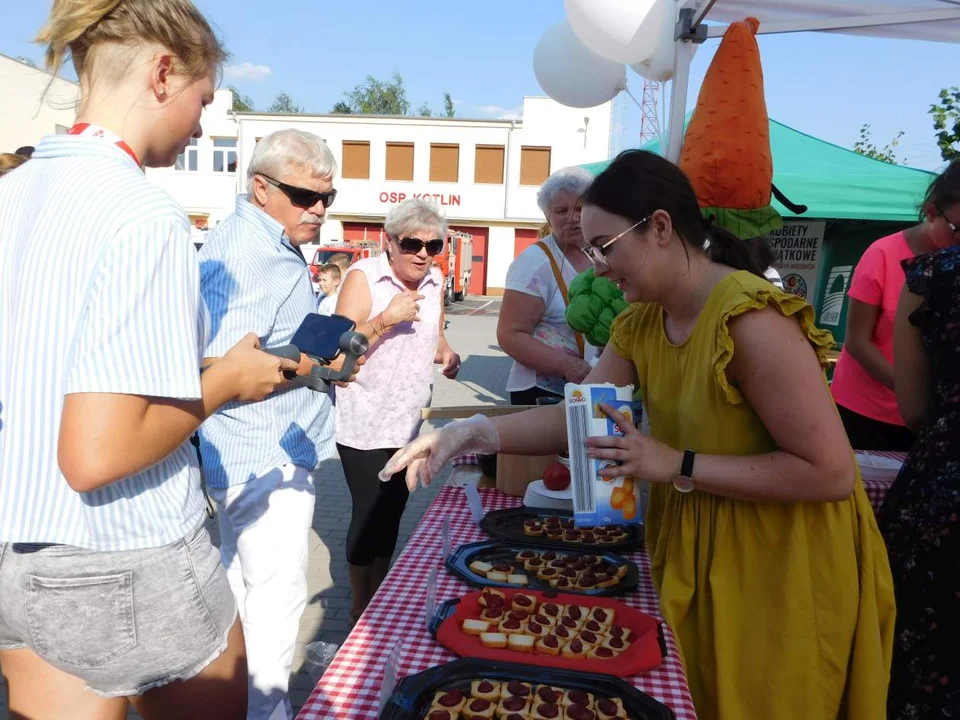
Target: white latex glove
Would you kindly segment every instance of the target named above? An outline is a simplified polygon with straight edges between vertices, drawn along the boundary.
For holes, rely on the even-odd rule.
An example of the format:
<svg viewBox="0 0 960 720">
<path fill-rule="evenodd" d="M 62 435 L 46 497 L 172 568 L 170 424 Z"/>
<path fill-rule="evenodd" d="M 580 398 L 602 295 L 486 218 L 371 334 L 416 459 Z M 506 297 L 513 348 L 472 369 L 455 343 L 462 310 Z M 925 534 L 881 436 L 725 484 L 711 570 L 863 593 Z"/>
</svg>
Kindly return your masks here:
<svg viewBox="0 0 960 720">
<path fill-rule="evenodd" d="M 500 441 L 497 431 L 491 420 L 483 415 L 476 415 L 468 419 L 451 423 L 440 430 L 420 437 L 394 455 L 379 474 L 380 480 L 386 482 L 395 474 L 406 468 L 406 483 L 409 491 L 414 492 L 421 481 L 425 487 L 429 485 L 433 477 L 441 472 L 444 466 L 454 458 L 467 453 L 493 454 L 499 451 Z"/>
</svg>

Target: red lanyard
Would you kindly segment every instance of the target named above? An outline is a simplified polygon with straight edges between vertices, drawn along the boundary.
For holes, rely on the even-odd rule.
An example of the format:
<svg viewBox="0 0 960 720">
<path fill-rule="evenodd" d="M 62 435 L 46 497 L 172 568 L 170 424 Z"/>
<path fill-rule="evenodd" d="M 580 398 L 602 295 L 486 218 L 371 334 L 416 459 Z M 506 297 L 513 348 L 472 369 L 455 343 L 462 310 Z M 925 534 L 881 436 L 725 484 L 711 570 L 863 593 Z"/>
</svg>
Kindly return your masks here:
<svg viewBox="0 0 960 720">
<path fill-rule="evenodd" d="M 99 126 L 86 123 L 77 123 L 69 130 L 67 134 L 88 137 L 93 137 L 103 139 L 113 143 L 125 152 L 131 157 L 138 167 L 142 165 L 133 150 L 121 139 L 109 131 Z"/>
</svg>

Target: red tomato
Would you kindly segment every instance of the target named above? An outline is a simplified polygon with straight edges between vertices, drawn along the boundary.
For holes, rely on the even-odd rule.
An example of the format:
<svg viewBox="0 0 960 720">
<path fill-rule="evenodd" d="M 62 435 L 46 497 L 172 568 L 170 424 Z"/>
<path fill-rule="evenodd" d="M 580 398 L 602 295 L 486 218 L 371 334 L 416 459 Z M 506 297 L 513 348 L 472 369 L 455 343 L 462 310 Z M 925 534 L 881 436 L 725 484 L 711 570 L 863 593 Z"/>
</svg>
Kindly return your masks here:
<svg viewBox="0 0 960 720">
<path fill-rule="evenodd" d="M 555 463 L 547 468 L 544 474 L 543 479 L 544 485 L 547 489 L 555 491 L 561 491 L 570 486 L 571 479 L 569 470 L 563 465 L 559 463 Z"/>
</svg>

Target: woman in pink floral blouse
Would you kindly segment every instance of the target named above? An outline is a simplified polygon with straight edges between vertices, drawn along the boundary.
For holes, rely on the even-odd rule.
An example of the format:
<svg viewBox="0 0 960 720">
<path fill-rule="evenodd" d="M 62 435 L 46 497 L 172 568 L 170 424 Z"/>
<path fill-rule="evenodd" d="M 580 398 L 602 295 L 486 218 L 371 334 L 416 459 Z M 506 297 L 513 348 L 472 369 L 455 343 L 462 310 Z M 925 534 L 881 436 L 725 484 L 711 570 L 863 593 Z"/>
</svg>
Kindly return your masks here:
<svg viewBox="0 0 960 720">
<path fill-rule="evenodd" d="M 366 363 L 351 386 L 336 389 L 336 440 L 352 500 L 352 516 L 347 539 L 347 556 L 352 594 L 351 616 L 355 622 L 385 577 L 397 540 L 400 521 L 409 492 L 402 472 L 382 483 L 377 476 L 394 453 L 417 436 L 421 426 L 420 412 L 431 403 L 435 363 L 447 378 L 456 378 L 461 361 L 444 337 L 443 278 L 433 261 L 445 248 L 447 224 L 431 202 L 413 198 L 396 206 L 386 217 L 387 253 L 355 263 L 345 275 L 335 313 L 353 319 L 372 344 Z"/>
</svg>

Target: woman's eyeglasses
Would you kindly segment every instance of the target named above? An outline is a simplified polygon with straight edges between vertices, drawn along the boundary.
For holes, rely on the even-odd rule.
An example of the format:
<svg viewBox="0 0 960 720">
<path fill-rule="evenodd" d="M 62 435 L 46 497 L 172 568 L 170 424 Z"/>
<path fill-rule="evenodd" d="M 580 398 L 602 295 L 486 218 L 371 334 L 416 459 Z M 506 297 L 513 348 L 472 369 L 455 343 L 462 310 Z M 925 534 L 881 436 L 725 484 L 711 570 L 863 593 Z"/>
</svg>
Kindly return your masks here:
<svg viewBox="0 0 960 720">
<path fill-rule="evenodd" d="M 309 189 L 293 186 L 279 181 L 262 173 L 258 173 L 265 181 L 282 191 L 288 198 L 294 206 L 305 209 L 315 206 L 318 202 L 322 202 L 324 208 L 329 208 L 333 203 L 337 195 L 337 190 L 333 189 L 325 193 L 317 192 Z"/>
<path fill-rule="evenodd" d="M 951 232 L 955 238 L 960 238 L 960 227 L 953 223 L 949 219 L 941 208 L 935 205 L 934 206 L 944 220 Z"/>
<path fill-rule="evenodd" d="M 582 248 L 580 248 L 596 269 L 609 270 L 610 266 L 606 257 L 609 252 L 610 247 L 625 235 L 636 229 L 651 219 L 652 215 L 644 218 L 625 230 L 604 243 L 600 245 L 588 245 Z"/>
<path fill-rule="evenodd" d="M 404 237 L 397 240 L 398 245 L 401 251 L 406 254 L 419 254 L 425 247 L 428 256 L 434 257 L 442 253 L 444 246 L 444 239 L 431 239 L 425 241 L 416 237 Z"/>
</svg>

